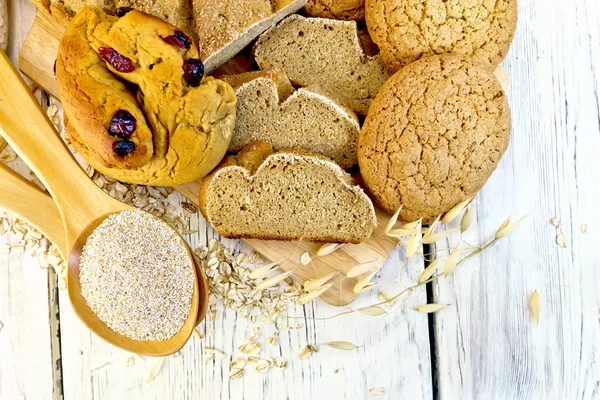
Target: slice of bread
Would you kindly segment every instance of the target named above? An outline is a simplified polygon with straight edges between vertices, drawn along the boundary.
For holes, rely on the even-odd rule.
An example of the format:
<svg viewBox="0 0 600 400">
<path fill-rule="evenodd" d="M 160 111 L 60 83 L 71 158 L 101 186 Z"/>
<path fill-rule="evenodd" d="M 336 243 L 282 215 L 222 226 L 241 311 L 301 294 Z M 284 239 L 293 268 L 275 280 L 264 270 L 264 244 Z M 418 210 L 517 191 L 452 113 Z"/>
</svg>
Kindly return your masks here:
<svg viewBox="0 0 600 400">
<path fill-rule="evenodd" d="M 346 105 L 358 114 L 365 115 L 378 90 L 391 75 L 391 73 L 376 54 L 373 58 L 366 55 L 361 45 L 357 32 L 357 24 L 353 21 L 341 21 L 318 18 L 307 18 L 297 15 L 293 15 L 263 34 L 255 44 L 254 53 L 257 64 L 262 69 L 282 68 L 293 83 L 299 86 L 318 86 L 334 97 L 339 102 Z"/>
<path fill-rule="evenodd" d="M 224 76 L 220 78 L 234 87 L 237 99 L 236 126 L 228 150 L 236 153 L 249 143 L 257 141 L 267 141 L 271 143 L 275 151 L 287 148 L 299 148 L 312 151 L 332 159 L 344 169 L 352 167 L 357 161 L 357 140 L 360 130 L 358 119 L 352 111 L 340 105 L 315 88 L 302 88 L 295 91 L 282 69 L 259 71 L 230 76 Z"/>
<path fill-rule="evenodd" d="M 305 5 L 306 0 L 191 0 L 197 29 L 201 58 L 205 65 L 205 69 L 208 74 L 231 58 L 245 47 L 260 34 L 287 16 L 296 12 Z"/>
<path fill-rule="evenodd" d="M 354 185 L 351 177 L 333 162 L 313 153 L 296 150 L 274 153 L 269 143 L 255 142 L 247 146 L 236 156 L 226 157 L 218 168 L 203 179 L 200 191 L 200 208 L 204 216 L 221 235 L 230 238 L 251 238 L 271 240 L 296 240 L 305 239 L 310 241 L 344 243 L 358 243 L 367 239 L 376 225 L 375 212 L 371 201 L 359 186 Z"/>
</svg>

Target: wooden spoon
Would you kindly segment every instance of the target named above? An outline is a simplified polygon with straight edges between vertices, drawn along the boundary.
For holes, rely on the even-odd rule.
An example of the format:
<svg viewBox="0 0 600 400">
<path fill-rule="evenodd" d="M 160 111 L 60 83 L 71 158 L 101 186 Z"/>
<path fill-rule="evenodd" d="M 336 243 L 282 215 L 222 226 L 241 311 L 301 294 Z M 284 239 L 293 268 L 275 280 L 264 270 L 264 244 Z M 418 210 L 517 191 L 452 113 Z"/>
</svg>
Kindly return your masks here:
<svg viewBox="0 0 600 400">
<path fill-rule="evenodd" d="M 52 198 L 44 191 L 0 162 L 0 186 L 3 190 L 3 195 L 0 199 L 0 209 L 17 217 L 35 228 L 54 244 L 63 259 L 67 259 L 66 243 L 62 218 L 58 209 Z M 197 325 L 205 318 L 208 306 L 208 289 L 205 275 L 195 256 L 194 261 L 199 280 L 199 294 L 200 304 L 196 324 Z"/>
<path fill-rule="evenodd" d="M 139 341 L 128 338 L 115 332 L 99 320 L 87 304 L 81 293 L 79 274 L 80 255 L 88 237 L 97 226 L 110 215 L 133 208 L 114 199 L 97 187 L 79 166 L 58 135 L 48 119 L 42 111 L 24 82 L 4 53 L 0 51 L 0 132 L 11 146 L 30 167 L 50 192 L 58 207 L 64 223 L 66 246 L 68 253 L 68 289 L 70 300 L 77 315 L 92 331 L 105 340 L 116 346 L 134 353 L 155 356 L 162 356 L 177 352 L 188 340 L 195 326 L 199 305 L 199 289 L 197 279 L 195 280 L 190 312 L 181 330 L 168 340 L 162 341 Z M 165 222 L 165 229 L 171 229 Z"/>
</svg>

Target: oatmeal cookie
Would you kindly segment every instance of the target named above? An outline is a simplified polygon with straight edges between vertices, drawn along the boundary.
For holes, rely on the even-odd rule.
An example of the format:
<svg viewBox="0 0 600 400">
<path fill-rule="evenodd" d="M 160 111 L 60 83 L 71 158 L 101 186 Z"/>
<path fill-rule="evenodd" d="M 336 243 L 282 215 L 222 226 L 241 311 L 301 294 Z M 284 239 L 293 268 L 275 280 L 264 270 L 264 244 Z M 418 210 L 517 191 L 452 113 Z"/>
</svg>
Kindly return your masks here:
<svg viewBox="0 0 600 400">
<path fill-rule="evenodd" d="M 517 0 L 499 0 L 495 1 L 483 0 L 418 0 L 414 1 L 398 0 L 365 0 L 367 26 L 374 41 L 381 48 L 381 57 L 388 67 L 395 71 L 424 56 L 446 53 L 454 53 L 472 56 L 476 62 L 487 65 L 491 71 L 503 60 L 509 49 L 516 28 L 518 15 Z"/>
<path fill-rule="evenodd" d="M 411 221 L 422 217 L 427 223 L 480 190 L 496 167 L 508 145 L 511 125 L 509 104 L 499 83 L 493 74 L 463 56 L 453 55 L 442 55 L 422 59 L 402 69 L 387 81 L 373 102 L 359 137 L 358 157 L 361 173 L 370 192 L 387 212 L 392 213 L 402 206 L 401 219 Z"/>
</svg>

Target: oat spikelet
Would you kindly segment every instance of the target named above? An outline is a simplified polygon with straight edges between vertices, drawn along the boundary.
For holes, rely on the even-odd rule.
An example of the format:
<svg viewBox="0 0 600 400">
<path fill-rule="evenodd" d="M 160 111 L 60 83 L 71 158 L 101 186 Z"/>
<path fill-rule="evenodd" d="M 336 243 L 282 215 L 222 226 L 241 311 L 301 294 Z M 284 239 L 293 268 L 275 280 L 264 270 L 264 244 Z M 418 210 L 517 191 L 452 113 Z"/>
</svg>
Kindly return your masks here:
<svg viewBox="0 0 600 400">
<path fill-rule="evenodd" d="M 425 239 L 433 235 L 436 229 L 438 224 L 441 217 L 439 214 L 432 224 L 430 224 L 429 228 L 426 229 L 423 236 L 423 243 Z"/>
<path fill-rule="evenodd" d="M 386 313 L 386 312 L 382 307 L 378 306 L 369 306 L 356 310 L 363 314 L 370 316 L 378 316 Z"/>
<path fill-rule="evenodd" d="M 406 250 L 405 255 L 406 259 L 408 259 L 414 255 L 417 251 L 420 243 L 421 235 L 420 233 L 421 229 L 421 222 L 419 221 L 415 229 L 415 233 L 410 237 L 406 246 Z"/>
<path fill-rule="evenodd" d="M 165 358 L 161 356 L 150 369 L 147 375 L 146 376 L 145 381 L 147 384 L 151 382 L 157 375 L 161 369 L 163 365 Z"/>
<path fill-rule="evenodd" d="M 389 233 L 390 231 L 396 223 L 398 219 L 400 213 L 402 209 L 402 206 L 400 206 L 400 207 L 393 215 L 388 222 L 384 230 L 384 233 Z"/>
<path fill-rule="evenodd" d="M 354 287 L 353 290 L 354 293 L 359 293 L 370 283 L 372 283 L 371 280 L 375 275 L 377 272 L 377 270 L 366 275 L 357 282 Z"/>
<path fill-rule="evenodd" d="M 436 271 L 441 261 L 441 258 L 436 258 L 420 275 L 418 281 L 420 283 L 422 283 L 428 280 Z"/>
<path fill-rule="evenodd" d="M 301 360 L 303 360 L 307 358 L 312 354 L 313 350 L 307 345 L 300 349 L 300 350 L 298 353 L 298 358 Z"/>
<path fill-rule="evenodd" d="M 471 226 L 473 215 L 473 207 L 468 207 L 470 208 L 467 208 L 461 219 L 460 228 L 461 232 L 466 232 L 469 228 Z"/>
<path fill-rule="evenodd" d="M 457 263 L 458 263 L 461 250 L 459 245 L 451 252 L 444 265 L 444 270 L 443 272 L 445 277 L 446 277 L 452 273 L 456 267 Z"/>
<path fill-rule="evenodd" d="M 344 341 L 331 341 L 333 342 L 324 343 L 324 345 L 333 348 L 341 350 L 354 350 L 360 347 L 353 343 Z"/>
<path fill-rule="evenodd" d="M 255 291 L 258 292 L 275 285 L 279 283 L 289 276 L 292 272 L 293 271 L 288 271 L 272 277 L 266 279 L 256 286 Z"/>
<path fill-rule="evenodd" d="M 303 286 L 303 290 L 307 292 L 310 292 L 317 289 L 322 286 L 330 280 L 336 275 L 337 275 L 337 272 L 334 272 L 327 275 L 320 277 L 311 279 L 306 281 Z"/>
<path fill-rule="evenodd" d="M 368 394 L 377 396 L 386 394 L 385 393 L 385 389 L 382 387 L 374 387 L 368 390 Z"/>
<path fill-rule="evenodd" d="M 384 306 L 388 306 L 390 307 L 394 305 L 395 303 L 395 299 L 391 295 L 386 292 L 382 291 L 379 291 L 378 294 L 378 298 L 381 303 L 385 302 Z"/>
<path fill-rule="evenodd" d="M 312 260 L 312 259 L 309 253 L 307 252 L 306 252 L 301 255 L 300 260 L 301 264 L 304 266 L 308 265 Z"/>
<path fill-rule="evenodd" d="M 497 231 L 495 237 L 497 239 L 501 239 L 507 236 L 522 223 L 524 219 L 526 219 L 528 215 L 525 215 L 525 216 L 513 222 L 512 222 L 510 217 L 507 221 L 505 221 Z"/>
<path fill-rule="evenodd" d="M 355 278 L 364 274 L 368 272 L 372 272 L 378 270 L 381 266 L 376 263 L 380 260 L 375 260 L 368 262 L 359 264 L 351 268 L 346 274 L 346 278 Z"/>
<path fill-rule="evenodd" d="M 430 244 L 435 243 L 445 238 L 458 230 L 458 228 L 454 228 L 456 229 L 452 229 L 445 231 L 439 232 L 435 234 L 431 235 L 427 237 L 423 236 L 422 244 Z"/>
<path fill-rule="evenodd" d="M 341 244 L 335 243 L 326 243 L 320 247 L 316 254 L 317 257 L 323 257 L 332 253 L 342 246 Z"/>
<path fill-rule="evenodd" d="M 442 220 L 442 224 L 447 224 L 453 221 L 467 206 L 473 199 L 472 195 L 466 199 L 455 206 L 449 211 L 445 214 L 443 219 Z"/>
<path fill-rule="evenodd" d="M 253 271 L 248 274 L 249 278 L 253 279 L 257 279 L 265 276 L 266 275 L 280 263 L 274 262 L 274 263 L 270 263 L 253 270 Z"/>
<path fill-rule="evenodd" d="M 449 305 L 447 304 L 439 304 L 431 303 L 433 304 L 428 304 L 420 306 L 416 310 L 421 313 L 433 313 L 445 308 Z"/>
<path fill-rule="evenodd" d="M 410 236 L 414 233 L 414 228 L 413 230 L 401 229 L 394 229 L 387 233 L 386 235 L 390 237 L 399 238 L 403 237 Z"/>
<path fill-rule="evenodd" d="M 411 230 L 409 231 L 415 230 L 413 229 L 417 227 L 417 225 L 421 226 L 422 222 L 422 217 L 421 219 L 411 222 L 405 224 L 399 229 L 407 230 Z"/>
<path fill-rule="evenodd" d="M 382 282 L 376 282 L 378 283 L 370 282 L 357 292 L 356 293 L 356 294 L 360 294 L 368 291 L 374 288 L 379 286 Z"/>
<path fill-rule="evenodd" d="M 536 325 L 540 325 L 539 324 L 541 313 L 541 300 L 539 294 L 537 290 L 535 290 L 530 297 L 530 299 L 529 304 L 532 317 L 536 323 Z"/>
<path fill-rule="evenodd" d="M 322 286 L 314 291 L 304 294 L 301 295 L 297 302 L 298 305 L 302 305 L 311 301 L 314 300 L 319 297 L 330 288 L 334 285 L 333 283 L 329 283 Z"/>
</svg>

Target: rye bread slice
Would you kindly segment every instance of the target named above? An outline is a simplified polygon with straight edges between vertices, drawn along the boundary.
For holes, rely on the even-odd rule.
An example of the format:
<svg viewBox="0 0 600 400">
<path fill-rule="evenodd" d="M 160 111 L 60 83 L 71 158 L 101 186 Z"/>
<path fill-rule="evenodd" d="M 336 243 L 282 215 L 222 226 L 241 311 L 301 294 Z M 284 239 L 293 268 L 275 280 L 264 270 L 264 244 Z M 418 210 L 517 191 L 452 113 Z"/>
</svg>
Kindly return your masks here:
<svg viewBox="0 0 600 400">
<path fill-rule="evenodd" d="M 340 103 L 344 104 L 360 115 L 366 115 L 372 101 L 380 88 L 392 74 L 377 55 L 372 57 L 366 55 L 359 40 L 356 21 L 342 21 L 319 18 L 307 18 L 294 14 L 260 36 L 254 47 L 255 60 L 261 69 L 283 68 L 290 80 L 297 86 L 317 86 L 324 90 Z"/>
<path fill-rule="evenodd" d="M 238 75 L 224 76 L 220 78 L 235 87 L 237 100 L 236 125 L 229 148 L 229 152 L 237 152 L 250 143 L 257 141 L 269 141 L 276 152 L 286 148 L 299 148 L 315 152 L 330 158 L 346 170 L 357 163 L 357 140 L 360 129 L 358 118 L 351 110 L 333 100 L 317 88 L 312 87 L 302 88 L 295 91 L 282 69 L 271 70 L 250 72 Z"/>
<path fill-rule="evenodd" d="M 322 242 L 357 243 L 367 240 L 376 224 L 375 212 L 371 201 L 359 186 L 354 185 L 351 177 L 333 162 L 317 154 L 299 150 L 290 150 L 273 154 L 271 145 L 263 141 L 247 145 L 237 156 L 226 157 L 218 168 L 203 179 L 200 192 L 200 208 L 204 216 L 221 235 L 228 238 L 251 238 L 273 240 L 306 240 Z"/>
</svg>

